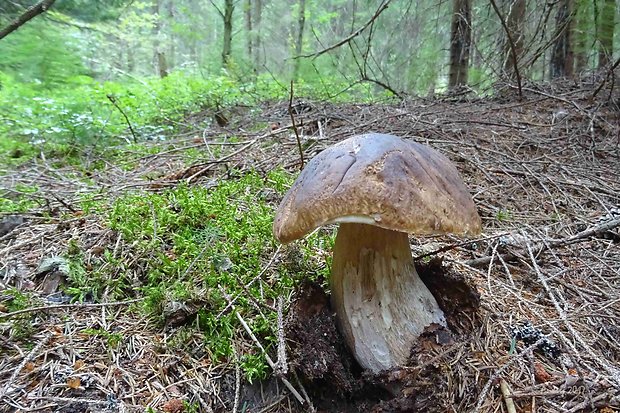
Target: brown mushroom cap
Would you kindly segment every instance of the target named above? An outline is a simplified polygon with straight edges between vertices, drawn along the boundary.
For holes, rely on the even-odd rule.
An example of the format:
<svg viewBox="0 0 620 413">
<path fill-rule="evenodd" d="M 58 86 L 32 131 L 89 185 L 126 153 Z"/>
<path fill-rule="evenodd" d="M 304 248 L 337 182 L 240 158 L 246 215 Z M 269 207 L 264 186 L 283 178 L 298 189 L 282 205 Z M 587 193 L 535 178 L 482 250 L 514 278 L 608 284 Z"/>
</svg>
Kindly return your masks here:
<svg viewBox="0 0 620 413">
<path fill-rule="evenodd" d="M 371 224 L 387 229 L 416 234 L 431 234 L 450 233 L 467 235 L 480 233 L 481 222 L 470 194 L 461 179 L 456 169 L 446 157 L 429 147 L 391 135 L 381 134 L 366 134 L 349 138 L 326 149 L 310 161 L 285 196 L 277 211 L 273 227 L 275 237 L 281 242 L 286 243 L 302 237 L 316 228 L 328 223 L 351 222 Z"/>
</svg>

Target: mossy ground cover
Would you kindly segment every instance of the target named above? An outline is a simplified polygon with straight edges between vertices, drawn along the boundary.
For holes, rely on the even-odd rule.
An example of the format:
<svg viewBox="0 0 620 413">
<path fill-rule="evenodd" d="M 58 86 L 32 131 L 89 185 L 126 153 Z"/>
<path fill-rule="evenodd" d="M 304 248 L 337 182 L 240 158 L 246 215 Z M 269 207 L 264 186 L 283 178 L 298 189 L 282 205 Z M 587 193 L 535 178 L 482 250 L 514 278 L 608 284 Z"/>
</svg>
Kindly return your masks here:
<svg viewBox="0 0 620 413">
<path fill-rule="evenodd" d="M 290 297 L 296 285 L 305 279 L 321 279 L 326 276 L 327 262 L 315 260 L 316 250 L 328 249 L 332 242 L 331 232 L 325 231 L 313 235 L 302 248 L 289 250 L 296 255 L 294 265 L 278 258 L 278 264 L 265 271 L 278 248 L 272 234 L 272 223 L 277 202 L 293 180 L 294 175 L 280 168 L 266 173 L 251 171 L 230 173 L 227 178 L 204 185 L 184 185 L 157 192 L 131 191 L 115 198 L 83 203 L 92 211 L 90 219 L 100 220 L 105 227 L 112 231 L 118 244 L 107 245 L 93 258 L 83 247 L 84 243 L 75 238 L 69 241 L 63 255 L 68 262 L 69 271 L 66 281 L 60 288 L 72 302 L 100 302 L 104 299 L 117 301 L 139 299 L 131 311 L 150 319 L 154 328 L 175 328 L 165 346 L 206 355 L 215 363 L 225 362 L 234 355 L 233 345 L 243 334 L 235 313 L 241 313 L 269 352 L 276 343 L 277 314 L 275 304 L 279 297 Z M 256 348 L 236 354 L 247 379 L 265 378 L 268 371 L 264 356 Z M 8 310 L 26 308 L 28 294 L 9 293 Z M 202 347 L 190 349 L 183 337 L 193 337 L 196 332 L 202 336 Z M 85 334 L 99 335 L 107 339 L 119 340 L 112 333 L 90 328 Z M 119 246 L 122 250 L 117 258 L 113 250 Z M 19 339 L 29 339 L 20 329 Z M 29 317 L 22 320 L 26 325 Z M 16 339 L 18 330 L 13 330 Z"/>
<path fill-rule="evenodd" d="M 327 248 L 331 241 L 328 235 L 316 235 L 300 250 L 295 272 L 285 265 L 276 265 L 264 279 L 257 279 L 278 247 L 271 233 L 275 204 L 292 180 L 292 175 L 282 170 L 275 170 L 264 175 L 253 172 L 238 175 L 209 187 L 184 185 L 158 194 L 129 194 L 114 201 L 107 218 L 110 228 L 117 232 L 138 258 L 134 267 L 117 273 L 110 281 L 111 292 L 120 299 L 138 294 L 145 298 L 140 307 L 164 326 L 169 320 L 168 306 L 198 306 L 186 316 L 196 319 L 194 324 L 204 335 L 205 348 L 214 360 L 223 360 L 232 356 L 232 343 L 239 332 L 235 311 L 239 311 L 249 320 L 254 332 L 265 341 L 265 347 L 270 348 L 275 342 L 276 314 L 274 310 L 278 297 L 289 297 L 295 285 L 305 278 L 325 276 L 326 263 L 317 263 L 313 256 L 312 248 L 317 245 Z M 241 355 L 241 361 L 248 378 L 266 377 L 266 364 L 261 354 L 248 353 Z M 177 346 L 180 338 L 174 337 Z M 229 303 L 234 299 L 234 309 Z"/>
</svg>

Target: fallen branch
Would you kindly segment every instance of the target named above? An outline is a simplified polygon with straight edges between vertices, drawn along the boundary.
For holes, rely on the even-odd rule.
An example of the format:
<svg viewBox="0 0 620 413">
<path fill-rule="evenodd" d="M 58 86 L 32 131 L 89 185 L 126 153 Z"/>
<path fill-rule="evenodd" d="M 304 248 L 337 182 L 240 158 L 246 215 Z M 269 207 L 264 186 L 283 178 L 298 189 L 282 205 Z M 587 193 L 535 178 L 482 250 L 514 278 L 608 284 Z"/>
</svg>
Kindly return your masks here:
<svg viewBox="0 0 620 413">
<path fill-rule="evenodd" d="M 480 242 L 487 241 L 499 238 L 503 236 L 507 235 L 507 233 L 500 233 L 488 237 L 480 238 L 473 239 L 461 242 L 452 243 L 431 251 L 419 255 L 414 257 L 414 261 L 418 261 L 424 258 L 442 253 L 448 251 Z"/>
<path fill-rule="evenodd" d="M 598 234 L 605 232 L 620 226 L 620 218 L 618 218 L 596 226 L 594 226 L 569 237 L 557 240 L 550 240 L 537 243 L 532 247 L 532 251 L 537 255 L 549 249 L 570 245 L 576 243 L 583 242 Z M 479 267 L 487 265 L 492 261 L 493 257 L 491 256 L 485 256 L 476 259 L 465 261 L 465 264 L 472 267 Z M 518 258 L 515 252 L 508 252 L 498 255 L 505 261 L 513 261 Z M 515 247 L 518 250 L 524 250 L 528 247 L 524 246 Z"/>
<path fill-rule="evenodd" d="M 508 413 L 517 413 L 516 407 L 506 380 L 502 379 L 500 383 L 500 389 L 505 401 L 506 407 Z"/>
<path fill-rule="evenodd" d="M 10 389 L 20 372 L 21 372 L 28 362 L 34 359 L 43 346 L 45 346 L 52 336 L 51 334 L 46 334 L 41 340 L 28 354 L 17 367 L 2 390 L 0 392 L 0 399 L 2 399 L 9 393 Z"/>
<path fill-rule="evenodd" d="M 579 343 L 583 349 L 583 354 L 594 354 L 593 350 L 582 336 L 573 326 L 569 321 L 564 307 L 559 303 L 541 270 L 536 260 L 533 250 L 528 242 L 526 242 L 526 246 L 533 268 L 538 280 L 543 287 L 556 310 L 560 319 L 562 320 L 566 328 L 571 334 L 572 339 Z M 600 361 L 601 365 L 606 372 L 612 377 L 615 382 L 615 387 L 620 388 L 620 370 L 615 367 L 611 363 L 607 363 L 605 359 L 601 358 Z M 574 350 L 576 355 L 579 357 L 580 352 L 575 347 Z M 620 219 L 618 219 L 616 223 L 620 224 Z"/>
<path fill-rule="evenodd" d="M 539 339 L 534 343 L 529 346 L 519 353 L 513 355 L 505 362 L 506 363 L 493 373 L 485 384 L 480 393 L 478 399 L 478 401 L 475 407 L 472 411 L 472 413 L 480 413 L 482 407 L 493 385 L 502 374 L 504 374 L 507 369 L 516 362 L 521 359 L 530 351 L 537 347 L 541 343 L 543 342 L 543 339 Z"/>
<path fill-rule="evenodd" d="M 608 78 L 613 75 L 614 71 L 620 64 L 620 58 L 618 58 L 615 63 L 611 66 L 606 75 L 604 79 L 601 83 L 593 93 L 590 98 L 590 100 L 593 100 L 607 82 Z"/>
<path fill-rule="evenodd" d="M 265 356 L 267 362 L 274 371 L 276 371 L 277 367 L 264 348 L 249 327 L 238 311 L 235 310 L 235 314 L 237 318 L 242 325 L 245 330 L 249 335 Z M 301 405 L 305 405 L 307 403 L 304 399 L 299 393 L 286 378 L 280 376 L 280 379 L 283 383 L 295 397 Z"/>
<path fill-rule="evenodd" d="M 123 116 L 129 128 L 133 138 L 135 144 L 139 141 L 138 140 L 137 136 L 127 115 L 126 114 L 119 105 L 116 98 L 112 95 L 108 94 L 106 95 L 108 99 Z"/>
<path fill-rule="evenodd" d="M 275 372 L 279 377 L 286 375 L 288 372 L 288 366 L 286 358 L 286 349 L 284 328 L 283 313 L 283 299 L 280 295 L 277 302 L 277 337 L 278 341 L 277 348 L 277 358 L 276 365 L 279 369 Z"/>
</svg>

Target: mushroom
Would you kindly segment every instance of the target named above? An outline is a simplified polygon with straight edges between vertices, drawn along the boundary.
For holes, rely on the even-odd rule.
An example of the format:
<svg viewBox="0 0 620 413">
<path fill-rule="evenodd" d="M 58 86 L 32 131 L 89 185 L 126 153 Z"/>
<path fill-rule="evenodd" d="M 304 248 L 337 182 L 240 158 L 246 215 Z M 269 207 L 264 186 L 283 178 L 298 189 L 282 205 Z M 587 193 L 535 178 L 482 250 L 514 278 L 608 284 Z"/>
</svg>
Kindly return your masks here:
<svg viewBox="0 0 620 413">
<path fill-rule="evenodd" d="M 282 243 L 294 241 L 325 224 L 340 223 L 335 243 L 330 283 L 332 306 L 336 313 L 337 322 L 347 344 L 361 366 L 374 372 L 405 364 L 414 342 L 426 327 L 434 323 L 446 326 L 445 317 L 435 298 L 420 279 L 416 271 L 407 234 L 475 234 L 480 232 L 481 222 L 472 199 L 455 168 L 447 158 L 429 147 L 390 135 L 372 133 L 349 138 L 326 149 L 310 161 L 285 196 L 276 213 L 273 228 L 275 237 Z"/>
</svg>

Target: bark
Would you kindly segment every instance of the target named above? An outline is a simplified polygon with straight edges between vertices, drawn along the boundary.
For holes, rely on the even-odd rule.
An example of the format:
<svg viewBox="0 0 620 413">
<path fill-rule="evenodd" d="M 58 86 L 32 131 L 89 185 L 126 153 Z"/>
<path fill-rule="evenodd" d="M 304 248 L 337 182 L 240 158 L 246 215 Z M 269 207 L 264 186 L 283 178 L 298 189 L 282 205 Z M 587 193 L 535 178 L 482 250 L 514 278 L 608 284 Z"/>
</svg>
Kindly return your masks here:
<svg viewBox="0 0 620 413">
<path fill-rule="evenodd" d="M 331 278 L 332 306 L 337 315 L 339 327 L 349 347 L 361 366 L 374 372 L 406 364 L 412 345 L 426 327 L 433 323 L 446 326 L 445 318 L 435 299 L 419 277 L 414 266 L 407 234 L 364 224 L 341 223 L 335 243 Z"/>
<path fill-rule="evenodd" d="M 588 21 L 589 8 L 590 6 L 581 1 L 577 1 L 575 5 L 575 10 L 574 17 L 575 21 L 572 39 L 574 46 L 574 72 L 578 75 L 586 69 L 587 63 L 587 39 L 586 32 L 590 23 Z"/>
<path fill-rule="evenodd" d="M 0 39 L 4 38 L 35 17 L 45 12 L 54 4 L 55 0 L 43 0 L 29 8 L 20 16 L 3 29 L 0 32 Z"/>
<path fill-rule="evenodd" d="M 449 81 L 449 87 L 452 88 L 467 84 L 468 78 L 469 59 L 471 42 L 471 0 L 453 0 L 454 8 L 451 27 L 450 62 Z"/>
<path fill-rule="evenodd" d="M 300 56 L 302 51 L 303 43 L 303 36 L 305 24 L 305 18 L 306 0 L 299 0 L 298 30 L 297 37 L 295 45 L 295 56 Z M 299 74 L 301 59 L 297 58 L 299 59 L 294 59 L 293 78 L 296 82 L 297 81 Z"/>
<path fill-rule="evenodd" d="M 176 48 L 175 38 L 175 34 L 173 30 L 168 30 L 168 36 L 169 48 L 167 56 L 167 68 L 174 68 L 175 64 Z M 170 1 L 167 6 L 168 17 L 168 21 L 172 22 L 175 21 L 175 15 L 174 2 Z"/>
<path fill-rule="evenodd" d="M 506 23 L 512 39 L 514 47 L 514 54 L 516 55 L 517 65 L 523 55 L 524 39 L 524 21 L 526 10 L 526 0 L 514 0 L 511 5 Z M 514 69 L 515 65 L 514 58 L 509 39 L 506 39 L 504 46 L 504 55 L 506 59 L 504 63 L 504 70 L 510 78 L 513 78 L 516 74 Z"/>
<path fill-rule="evenodd" d="M 135 69 L 136 64 L 135 59 L 135 53 L 133 53 L 134 48 L 129 46 L 129 43 L 126 43 L 127 50 L 131 51 L 127 54 L 127 72 L 132 73 Z"/>
<path fill-rule="evenodd" d="M 556 27 L 555 34 L 556 40 L 554 44 L 551 58 L 550 71 L 551 78 L 566 77 L 573 77 L 573 70 L 574 56 L 572 36 L 573 30 L 573 13 L 574 7 L 573 0 L 563 0 L 559 2 L 559 8 L 556 17 Z"/>
<path fill-rule="evenodd" d="M 261 62 L 261 36 L 260 29 L 261 31 L 262 9 L 262 0 L 254 0 L 253 15 L 254 20 L 253 23 L 253 32 L 254 30 L 253 39 L 254 63 L 255 70 L 259 71 L 258 70 Z"/>
<path fill-rule="evenodd" d="M 244 9 L 246 32 L 246 37 L 247 61 L 253 61 L 253 43 L 252 20 L 252 4 L 251 0 L 245 0 L 244 5 Z"/>
<path fill-rule="evenodd" d="M 600 12 L 600 21 L 598 26 L 599 58 L 598 67 L 603 68 L 610 64 L 612 53 L 613 55 L 613 42 L 615 18 L 615 13 L 616 9 L 615 0 L 603 0 L 602 10 Z"/>
<path fill-rule="evenodd" d="M 154 13 L 156 16 L 155 24 L 153 29 L 154 31 L 154 59 L 156 64 L 157 70 L 158 75 L 162 78 L 166 77 L 168 73 L 167 63 L 165 54 L 161 48 L 161 34 L 162 30 L 161 9 L 162 4 L 163 0 L 154 0 Z"/>
<path fill-rule="evenodd" d="M 225 67 L 229 63 L 232 49 L 232 32 L 233 22 L 234 0 L 225 0 L 225 6 L 223 16 L 224 30 L 223 35 L 223 39 L 222 62 Z"/>
</svg>

